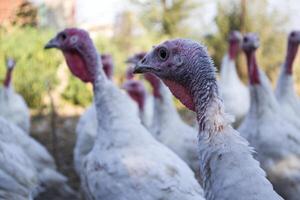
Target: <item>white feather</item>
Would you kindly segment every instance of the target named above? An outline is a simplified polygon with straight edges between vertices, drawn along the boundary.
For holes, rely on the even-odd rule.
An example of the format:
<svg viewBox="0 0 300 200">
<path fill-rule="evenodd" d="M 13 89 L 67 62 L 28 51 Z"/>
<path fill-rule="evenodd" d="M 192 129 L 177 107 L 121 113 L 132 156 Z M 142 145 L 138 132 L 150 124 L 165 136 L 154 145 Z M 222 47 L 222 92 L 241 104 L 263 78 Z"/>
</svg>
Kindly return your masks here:
<svg viewBox="0 0 300 200">
<path fill-rule="evenodd" d="M 249 90 L 242 82 L 238 76 L 234 60 L 229 59 L 229 57 L 226 53 L 222 61 L 220 76 L 220 79 L 218 84 L 220 89 L 220 94 L 224 102 L 226 112 L 234 116 L 235 120 L 233 124 L 236 128 L 240 124 L 249 110 L 250 102 Z"/>
<path fill-rule="evenodd" d="M 22 96 L 21 96 L 15 92 L 11 86 L 8 88 L 0 88 L 0 116 L 1 116 L 10 121 L 11 121 L 22 129 L 27 133 L 29 133 L 30 125 L 30 115 L 28 107 Z"/>
</svg>

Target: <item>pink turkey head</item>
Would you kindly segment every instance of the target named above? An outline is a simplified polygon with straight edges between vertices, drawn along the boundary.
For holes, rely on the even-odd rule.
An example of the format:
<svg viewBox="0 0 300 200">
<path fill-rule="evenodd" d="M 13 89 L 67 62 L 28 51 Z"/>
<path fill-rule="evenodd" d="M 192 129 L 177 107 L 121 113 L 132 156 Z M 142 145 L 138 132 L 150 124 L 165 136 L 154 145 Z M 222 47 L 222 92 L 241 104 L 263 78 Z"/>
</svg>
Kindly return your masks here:
<svg viewBox="0 0 300 200">
<path fill-rule="evenodd" d="M 140 110 L 143 110 L 144 108 L 146 96 L 146 90 L 144 86 L 141 81 L 135 80 L 127 80 L 122 86 L 122 88 L 126 90 L 129 95 L 138 105 Z"/>
<path fill-rule="evenodd" d="M 229 44 L 229 58 L 233 60 L 235 59 L 238 53 L 240 46 L 240 44 L 242 40 L 242 36 L 240 32 L 238 31 L 232 31 L 229 35 L 229 40 L 228 38 Z"/>
<path fill-rule="evenodd" d="M 256 61 L 256 57 L 255 53 L 257 49 L 259 46 L 259 38 L 257 34 L 255 33 L 249 33 L 245 35 L 243 39 L 243 44 L 242 46 L 245 53 L 247 59 L 248 71 L 249 78 L 250 82 L 250 84 L 254 85 L 255 84 L 259 84 L 260 82 L 258 67 Z"/>
<path fill-rule="evenodd" d="M 215 68 L 213 67 L 211 59 L 208 55 L 206 48 L 200 44 L 192 40 L 186 39 L 176 39 L 172 40 L 169 40 L 160 44 L 152 49 L 136 66 L 134 72 L 137 73 L 144 73 L 149 72 L 154 74 L 163 80 L 163 81 L 170 89 L 173 94 L 186 106 L 191 110 L 195 110 L 195 106 L 193 99 L 192 88 L 195 88 L 196 80 L 200 83 L 207 83 L 207 80 L 215 81 Z"/>
<path fill-rule="evenodd" d="M 288 74 L 292 74 L 292 68 L 295 57 L 296 57 L 300 42 L 300 31 L 293 31 L 289 34 L 288 39 L 288 46 L 287 53 L 286 57 L 285 62 L 286 73 Z"/>
<path fill-rule="evenodd" d="M 102 54 L 101 56 L 102 66 L 103 64 L 103 69 L 108 79 L 112 80 L 113 76 L 114 66 L 112 56 L 109 54 Z"/>
<path fill-rule="evenodd" d="M 16 63 L 14 59 L 11 57 L 7 57 L 6 60 L 6 65 L 7 69 L 13 69 L 14 68 Z"/>
<path fill-rule="evenodd" d="M 94 82 L 96 77 L 97 72 L 97 68 L 100 58 L 98 53 L 89 35 L 85 30 L 74 28 L 69 28 L 60 32 L 52 39 L 46 44 L 45 49 L 56 48 L 61 50 L 66 60 L 68 66 L 71 72 L 80 79 L 85 82 Z"/>
<path fill-rule="evenodd" d="M 160 87 L 161 83 L 162 84 L 158 77 L 151 73 L 145 73 L 144 76 L 146 80 L 150 83 L 153 89 L 153 96 L 156 98 L 161 98 Z"/>
</svg>

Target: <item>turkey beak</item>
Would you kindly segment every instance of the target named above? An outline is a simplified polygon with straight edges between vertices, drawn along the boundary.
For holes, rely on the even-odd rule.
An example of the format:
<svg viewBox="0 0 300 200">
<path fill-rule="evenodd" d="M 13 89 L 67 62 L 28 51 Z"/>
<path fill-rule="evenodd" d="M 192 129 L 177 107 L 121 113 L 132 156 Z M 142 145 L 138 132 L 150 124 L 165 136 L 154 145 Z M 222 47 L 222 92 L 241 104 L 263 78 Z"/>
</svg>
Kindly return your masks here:
<svg viewBox="0 0 300 200">
<path fill-rule="evenodd" d="M 44 49 L 57 48 L 61 47 L 60 46 L 60 45 L 56 38 L 54 38 L 50 40 L 44 47 Z"/>
<path fill-rule="evenodd" d="M 133 71 L 134 74 L 143 73 L 149 72 L 153 72 L 154 70 L 155 69 L 149 66 L 150 65 L 143 64 L 139 62 L 134 68 Z"/>
</svg>

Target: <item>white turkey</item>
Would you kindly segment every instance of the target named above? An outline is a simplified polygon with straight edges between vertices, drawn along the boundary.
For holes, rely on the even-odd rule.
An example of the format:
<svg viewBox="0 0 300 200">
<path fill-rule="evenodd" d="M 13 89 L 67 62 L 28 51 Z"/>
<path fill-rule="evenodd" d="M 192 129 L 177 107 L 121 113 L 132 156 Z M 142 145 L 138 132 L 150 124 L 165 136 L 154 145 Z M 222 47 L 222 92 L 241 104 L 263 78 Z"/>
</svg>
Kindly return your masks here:
<svg viewBox="0 0 300 200">
<path fill-rule="evenodd" d="M 234 127 L 238 127 L 244 118 L 247 113 L 249 109 L 250 101 L 249 90 L 240 79 L 238 75 L 236 66 L 235 61 L 240 48 L 240 44 L 242 36 L 238 31 L 234 31 L 230 33 L 229 40 L 229 49 L 227 54 L 223 58 L 220 73 L 219 87 L 221 96 L 224 102 L 226 112 L 234 116 L 235 120 L 233 124 Z"/>
<path fill-rule="evenodd" d="M 107 79 L 102 69 L 101 61 L 96 49 L 89 35 L 86 31 L 80 29 L 72 28 L 58 33 L 46 46 L 46 48 L 59 48 L 63 53 L 70 69 L 78 78 L 85 82 L 90 82 L 93 84 L 98 124 L 97 135 L 94 146 L 90 153 L 85 157 L 82 164 L 83 170 L 82 177 L 84 190 L 88 199 L 131 200 L 145 200 L 162 199 L 166 200 L 170 199 L 175 200 L 198 200 L 202 199 L 202 189 L 195 179 L 191 170 L 184 162 L 171 151 L 154 139 L 141 123 L 138 114 L 137 107 L 128 96 Z M 81 62 L 73 62 L 74 60 L 79 58 Z"/>
<path fill-rule="evenodd" d="M 154 98 L 152 94 L 147 91 L 146 90 L 145 104 L 144 108 L 142 121 L 145 127 L 146 127 L 149 131 L 151 127 L 153 122 L 154 108 Z M 135 78 L 133 72 L 133 68 L 146 54 L 146 52 L 139 52 L 141 53 L 137 53 L 127 59 L 126 63 L 130 64 L 127 69 L 126 72 L 126 78 L 127 80 L 131 80 Z"/>
<path fill-rule="evenodd" d="M 43 191 L 38 178 L 38 174 L 37 170 L 33 164 L 31 159 L 20 145 L 16 144 L 15 141 L 8 140 L 3 137 L 3 133 L 10 134 L 13 132 L 22 132 L 18 127 L 12 124 L 12 123 L 1 117 L 0 118 L 0 169 L 0 199 L 9 200 L 31 200 Z"/>
<path fill-rule="evenodd" d="M 22 96 L 15 92 L 13 88 L 11 80 L 12 80 L 13 71 L 15 66 L 15 61 L 11 58 L 7 58 L 6 63 L 7 70 L 6 72 L 6 76 L 2 88 L 0 88 L 0 116 L 1 116 L 10 121 L 11 121 L 21 128 L 27 133 L 29 133 L 30 125 L 30 115 L 28 107 Z"/>
<path fill-rule="evenodd" d="M 152 86 L 154 99 L 154 110 L 153 121 L 151 129 L 151 133 L 153 134 L 156 139 L 164 144 L 172 150 L 184 160 L 195 172 L 199 172 L 199 161 L 197 149 L 197 131 L 193 128 L 183 122 L 174 105 L 173 101 L 173 97 L 169 89 L 154 75 L 150 73 L 146 73 L 145 78 L 150 84 Z"/>
<path fill-rule="evenodd" d="M 297 54 L 298 49 L 300 42 L 300 31 L 292 31 L 289 35 L 288 40 L 287 51 L 284 64 L 281 66 L 281 70 L 277 84 L 275 92 L 276 97 L 279 103 L 285 117 L 287 119 L 295 125 L 300 131 L 300 100 L 295 90 L 293 76 L 293 66 L 294 60 Z"/>
<path fill-rule="evenodd" d="M 247 58 L 250 89 L 251 101 L 250 109 L 239 129 L 241 135 L 245 137 L 255 149 L 257 152 L 256 158 L 260 161 L 262 167 L 267 173 L 269 179 L 278 193 L 286 200 L 294 200 L 299 199 L 300 193 L 300 135 L 298 130 L 283 116 L 272 89 L 271 84 L 264 72 L 260 70 L 256 61 L 256 50 L 259 45 L 259 40 L 257 35 L 253 33 L 245 34 L 243 41 L 243 49 Z"/>
<path fill-rule="evenodd" d="M 76 194 L 67 184 L 67 178 L 58 172 L 56 169 L 55 163 L 52 157 L 46 149 L 42 145 L 32 138 L 21 129 L 10 123 L 4 119 L 0 118 L 0 141 L 9 144 L 14 145 L 16 149 L 20 149 L 30 160 L 35 169 L 37 174 L 37 178 L 39 182 L 39 185 L 45 188 L 45 192 L 50 193 L 56 193 L 57 197 L 72 198 L 76 198 Z"/>
<path fill-rule="evenodd" d="M 93 101 L 92 105 L 87 108 L 80 118 L 78 123 L 76 127 L 76 135 L 77 137 L 75 146 L 74 151 L 74 161 L 75 169 L 78 175 L 80 175 L 81 171 L 81 164 L 82 158 L 88 154 L 91 150 L 93 147 L 97 133 L 97 118 L 95 106 Z M 114 66 L 112 56 L 109 54 L 102 54 L 101 57 L 103 68 L 104 71 L 109 80 L 113 81 L 113 76 Z"/>
<path fill-rule="evenodd" d="M 137 65 L 135 69 L 135 73 L 152 73 L 161 78 L 175 96 L 188 108 L 196 112 L 199 124 L 198 145 L 200 171 L 203 181 L 203 187 L 206 200 L 277 200 L 282 199 L 273 189 L 272 185 L 266 178 L 265 173 L 260 167 L 258 162 L 252 156 L 253 149 L 248 146 L 248 142 L 240 136 L 238 132 L 232 128 L 231 123 L 224 111 L 224 107 L 218 92 L 215 70 L 213 63 L 207 52 L 206 48 L 200 44 L 192 40 L 184 39 L 176 39 L 166 41 L 156 46 Z"/>
</svg>

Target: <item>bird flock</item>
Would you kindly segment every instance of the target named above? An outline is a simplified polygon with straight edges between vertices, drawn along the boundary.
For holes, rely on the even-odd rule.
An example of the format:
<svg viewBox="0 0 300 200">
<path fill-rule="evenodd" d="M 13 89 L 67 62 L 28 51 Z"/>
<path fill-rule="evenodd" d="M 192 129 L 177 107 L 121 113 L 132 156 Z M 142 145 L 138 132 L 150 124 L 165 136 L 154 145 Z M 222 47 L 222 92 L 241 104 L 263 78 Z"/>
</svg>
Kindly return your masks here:
<svg viewBox="0 0 300 200">
<path fill-rule="evenodd" d="M 29 110 L 23 98 L 14 91 L 11 81 L 16 63 L 13 58 L 6 58 L 6 72 L 3 85 L 0 89 L 0 199 L 7 200 L 59 199 L 74 200 L 78 199 L 97 200 L 259 200 L 300 200 L 300 101 L 294 87 L 293 74 L 293 65 L 300 42 L 300 31 L 292 31 L 287 37 L 287 52 L 281 68 L 275 91 L 270 81 L 260 66 L 255 54 L 260 45 L 259 36 L 254 33 L 247 33 L 243 35 L 237 31 L 231 31 L 228 40 L 228 51 L 223 58 L 219 77 L 205 46 L 193 40 L 187 39 L 170 39 L 155 46 L 150 51 L 138 53 L 127 59 L 128 66 L 123 84 L 119 88 L 113 79 L 114 65 L 112 56 L 98 51 L 87 31 L 77 28 L 68 28 L 58 33 L 45 45 L 45 49 L 56 49 L 61 51 L 72 74 L 83 82 L 92 84 L 94 99 L 92 103 L 81 116 L 76 128 L 76 143 L 74 149 L 74 168 L 80 179 L 80 191 L 74 191 L 68 184 L 68 179 L 58 171 L 53 158 L 43 145 L 29 135 L 30 117 Z M 197 114 L 195 127 L 186 124 L 181 118 L 173 102 L 173 95 L 189 109 Z M 244 52 L 247 63 L 249 86 L 240 80 L 235 63 L 236 57 L 240 50 Z M 147 89 L 145 81 L 151 88 L 151 93 Z"/>
</svg>

